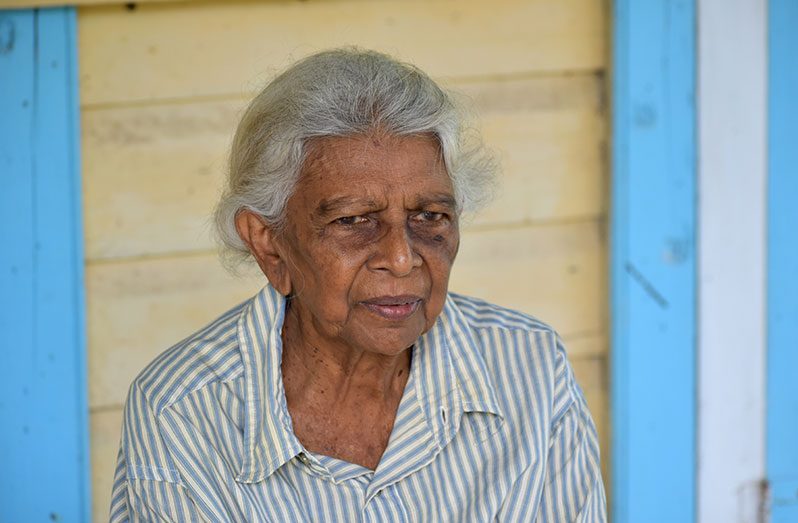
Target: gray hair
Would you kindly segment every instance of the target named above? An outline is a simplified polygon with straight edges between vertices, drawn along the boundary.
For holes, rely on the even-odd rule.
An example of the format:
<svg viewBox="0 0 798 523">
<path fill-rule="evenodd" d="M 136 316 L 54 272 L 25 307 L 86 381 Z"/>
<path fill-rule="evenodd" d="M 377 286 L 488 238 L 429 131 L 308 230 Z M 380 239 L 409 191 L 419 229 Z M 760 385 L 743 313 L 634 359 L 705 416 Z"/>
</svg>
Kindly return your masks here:
<svg viewBox="0 0 798 523">
<path fill-rule="evenodd" d="M 308 142 L 314 138 L 365 135 L 378 131 L 394 135 L 431 134 L 438 140 L 447 171 L 452 181 L 459 212 L 472 213 L 488 200 L 491 194 L 496 163 L 475 132 L 465 125 L 466 114 L 460 104 L 418 68 L 377 52 L 352 48 L 344 48 L 317 53 L 298 62 L 271 81 L 253 100 L 245 111 L 236 131 L 231 148 L 227 184 L 215 211 L 215 221 L 218 237 L 227 250 L 224 259 L 230 268 L 250 257 L 247 247 L 237 234 L 235 219 L 240 210 L 248 209 L 260 215 L 272 226 L 282 228 L 286 205 L 296 186 L 305 156 Z"/>
</svg>

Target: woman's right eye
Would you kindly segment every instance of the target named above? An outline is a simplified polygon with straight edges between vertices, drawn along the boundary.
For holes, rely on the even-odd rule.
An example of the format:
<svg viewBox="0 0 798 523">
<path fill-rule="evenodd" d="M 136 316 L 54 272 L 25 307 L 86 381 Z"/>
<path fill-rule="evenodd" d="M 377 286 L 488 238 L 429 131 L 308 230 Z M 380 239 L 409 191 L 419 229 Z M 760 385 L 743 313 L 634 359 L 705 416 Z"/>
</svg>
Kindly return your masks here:
<svg viewBox="0 0 798 523">
<path fill-rule="evenodd" d="M 364 216 L 346 216 L 334 220 L 334 223 L 341 225 L 347 226 L 356 225 L 363 223 L 369 220 Z"/>
</svg>

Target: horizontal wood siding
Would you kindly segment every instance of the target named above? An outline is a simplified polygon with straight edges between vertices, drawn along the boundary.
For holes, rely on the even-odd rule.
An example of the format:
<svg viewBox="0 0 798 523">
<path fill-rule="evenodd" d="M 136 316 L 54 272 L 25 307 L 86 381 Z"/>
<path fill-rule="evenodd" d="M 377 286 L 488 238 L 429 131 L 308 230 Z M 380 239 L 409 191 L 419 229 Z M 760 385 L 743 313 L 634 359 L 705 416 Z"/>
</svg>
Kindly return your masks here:
<svg viewBox="0 0 798 523">
<path fill-rule="evenodd" d="M 93 260 L 209 250 L 213 248 L 208 226 L 209 212 L 218 196 L 223 177 L 228 144 L 246 101 L 238 96 L 222 100 L 172 102 L 85 110 L 84 121 L 84 168 L 86 211 L 87 256 Z M 473 83 L 453 83 L 453 87 L 471 99 L 480 117 L 484 138 L 498 152 L 503 164 L 502 185 L 495 203 L 474 218 L 473 227 L 500 227 L 506 224 L 528 224 L 584 220 L 604 213 L 603 148 L 604 122 L 601 110 L 602 78 L 595 74 L 572 77 L 545 77 Z"/>
<path fill-rule="evenodd" d="M 450 288 L 527 311 L 554 325 L 562 334 L 599 427 L 606 462 L 607 444 L 605 166 L 606 119 L 604 85 L 606 34 L 605 3 L 593 0 L 479 1 L 310 1 L 145 3 L 133 10 L 117 5 L 83 7 L 79 11 L 87 291 L 94 511 L 96 521 L 106 520 L 111 478 L 119 436 L 120 410 L 130 381 L 151 358 L 263 286 L 262 276 L 231 277 L 220 267 L 210 233 L 209 214 L 219 193 L 232 132 L 245 103 L 269 77 L 295 59 L 325 47 L 353 44 L 384 50 L 416 64 L 469 99 L 475 106 L 486 143 L 496 150 L 503 163 L 501 190 L 492 205 L 467 223 Z"/>
<path fill-rule="evenodd" d="M 603 3 L 595 0 L 504 0 L 493 2 L 450 0 L 338 0 L 320 1 L 217 2 L 190 4 L 145 4 L 132 11 L 123 6 L 88 7 L 81 25 L 81 100 L 85 106 L 222 96 L 250 91 L 294 60 L 322 48 L 351 44 L 380 49 L 410 61 L 439 78 L 479 78 L 522 74 L 596 71 L 602 69 L 605 59 Z"/>
</svg>

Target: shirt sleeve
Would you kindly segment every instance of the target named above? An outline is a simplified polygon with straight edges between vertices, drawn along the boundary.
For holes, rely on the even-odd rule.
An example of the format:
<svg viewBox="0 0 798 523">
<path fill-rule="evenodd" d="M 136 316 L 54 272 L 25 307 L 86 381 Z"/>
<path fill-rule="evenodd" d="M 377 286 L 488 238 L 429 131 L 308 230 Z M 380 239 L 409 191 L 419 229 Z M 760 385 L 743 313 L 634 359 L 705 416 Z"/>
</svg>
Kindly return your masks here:
<svg viewBox="0 0 798 523">
<path fill-rule="evenodd" d="M 545 479 L 537 521 L 544 522 L 560 522 L 601 523 L 606 522 L 606 502 L 600 468 L 600 456 L 597 432 L 583 395 L 575 380 L 572 369 L 567 360 L 564 349 L 558 338 L 556 360 L 557 376 L 554 394 L 554 412 Z"/>
<path fill-rule="evenodd" d="M 136 479 L 127 479 L 124 456 L 120 448 L 113 487 L 109 521 L 113 523 L 144 522 L 199 522 L 204 520 L 199 514 L 187 491 L 179 484 L 167 481 Z"/>
<path fill-rule="evenodd" d="M 606 522 L 606 501 L 600 469 L 598 443 L 595 428 L 581 395 L 564 414 L 555 430 L 548 458 L 548 466 L 537 521 L 544 522 L 560 522 L 601 523 Z"/>
<path fill-rule="evenodd" d="M 114 477 L 109 521 L 113 523 L 134 522 L 188 522 L 203 521 L 190 494 L 182 484 L 162 438 L 152 410 L 138 387 L 134 384 L 131 388 L 125 407 L 120 445 Z"/>
<path fill-rule="evenodd" d="M 499 521 L 534 521 L 540 523 L 606 523 L 606 500 L 600 468 L 600 459 L 597 433 L 582 393 L 577 385 L 561 344 L 558 339 L 555 361 L 555 379 L 552 394 L 552 415 L 547 449 L 542 449 L 545 456 L 544 469 L 541 477 L 536 466 L 531 466 L 517 479 L 505 501 Z M 537 504 L 532 499 L 539 492 L 540 498 Z"/>
</svg>

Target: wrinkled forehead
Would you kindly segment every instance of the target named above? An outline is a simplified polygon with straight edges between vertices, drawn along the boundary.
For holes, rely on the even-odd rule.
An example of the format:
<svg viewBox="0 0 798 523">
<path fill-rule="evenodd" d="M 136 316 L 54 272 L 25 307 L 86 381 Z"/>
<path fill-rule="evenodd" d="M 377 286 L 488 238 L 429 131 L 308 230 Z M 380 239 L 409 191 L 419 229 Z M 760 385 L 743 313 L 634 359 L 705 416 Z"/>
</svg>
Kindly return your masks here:
<svg viewBox="0 0 798 523">
<path fill-rule="evenodd" d="M 382 134 L 350 137 L 329 137 L 314 139 L 307 147 L 306 156 L 294 196 L 308 208 L 328 208 L 334 205 L 354 203 L 358 200 L 370 201 L 375 205 L 386 205 L 391 201 L 403 201 L 408 205 L 417 200 L 433 198 L 454 201 L 453 187 L 444 162 L 438 140 L 432 135 L 395 136 Z"/>
<path fill-rule="evenodd" d="M 331 162 L 336 162 L 335 166 L 341 166 L 346 162 L 351 167 L 373 164 L 379 161 L 391 160 L 391 164 L 398 163 L 402 160 L 416 164 L 423 162 L 429 167 L 445 169 L 445 164 L 439 140 L 433 133 L 397 135 L 377 130 L 365 134 L 348 136 L 330 136 L 314 138 L 306 141 L 302 173 L 316 171 Z"/>
</svg>

